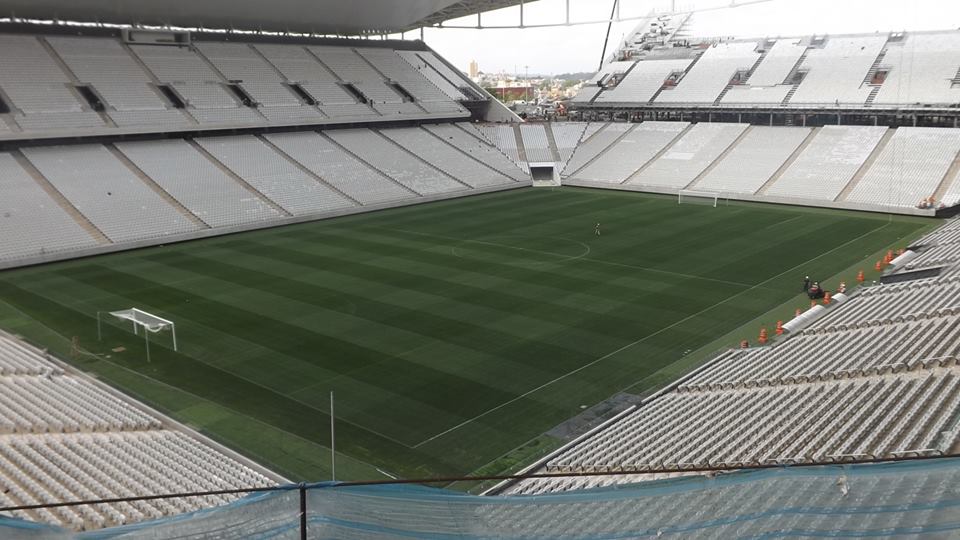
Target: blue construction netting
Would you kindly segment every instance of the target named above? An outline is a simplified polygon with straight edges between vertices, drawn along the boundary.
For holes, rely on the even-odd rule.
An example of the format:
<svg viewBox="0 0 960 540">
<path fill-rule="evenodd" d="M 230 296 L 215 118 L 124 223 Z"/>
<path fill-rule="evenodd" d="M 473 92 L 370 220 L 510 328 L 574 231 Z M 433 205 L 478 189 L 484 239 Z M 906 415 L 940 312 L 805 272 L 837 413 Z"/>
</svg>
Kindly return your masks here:
<svg viewBox="0 0 960 540">
<path fill-rule="evenodd" d="M 408 485 L 332 487 L 331 483 L 310 485 L 306 490 L 307 536 L 312 539 L 526 539 L 727 538 L 832 538 L 837 537 L 960 538 L 960 459 L 946 459 L 867 465 L 836 465 L 768 469 L 707 476 L 695 476 L 552 495 L 480 497 L 437 489 Z M 152 522 L 79 534 L 13 520 L 0 521 L 0 538 L 62 537 L 83 539 L 300 538 L 300 493 L 296 485 L 283 490 L 253 495 L 227 506 Z"/>
</svg>

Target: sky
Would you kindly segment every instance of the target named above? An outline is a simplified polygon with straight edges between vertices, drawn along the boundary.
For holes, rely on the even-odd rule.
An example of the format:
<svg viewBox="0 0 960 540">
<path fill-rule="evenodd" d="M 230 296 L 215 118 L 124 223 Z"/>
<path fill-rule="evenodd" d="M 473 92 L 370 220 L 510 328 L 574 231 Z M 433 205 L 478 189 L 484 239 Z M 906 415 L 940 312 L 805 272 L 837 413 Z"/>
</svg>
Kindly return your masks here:
<svg viewBox="0 0 960 540">
<path fill-rule="evenodd" d="M 697 36 L 766 37 L 799 35 L 959 29 L 960 25 L 960 0 L 775 0 L 732 8 L 715 9 L 730 4 L 731 0 L 675 0 L 677 10 L 715 8 L 694 13 L 690 34 Z M 490 73 L 551 74 L 597 71 L 600 60 L 607 24 L 500 30 L 450 29 L 425 29 L 425 42 L 465 72 L 471 60 L 477 60 L 481 71 Z M 524 18 L 526 24 L 563 23 L 566 0 L 539 0 L 525 5 Z M 570 0 L 571 21 L 592 21 L 609 19 L 613 0 Z M 621 0 L 620 12 L 621 19 L 645 15 L 654 9 L 661 11 L 670 9 L 671 0 Z M 520 8 L 514 7 L 484 14 L 482 18 L 483 25 L 518 25 Z M 637 25 L 636 20 L 615 23 L 611 35 L 611 51 Z M 447 24 L 476 25 L 476 16 L 447 22 Z M 407 39 L 419 38 L 418 32 L 406 34 Z"/>
</svg>

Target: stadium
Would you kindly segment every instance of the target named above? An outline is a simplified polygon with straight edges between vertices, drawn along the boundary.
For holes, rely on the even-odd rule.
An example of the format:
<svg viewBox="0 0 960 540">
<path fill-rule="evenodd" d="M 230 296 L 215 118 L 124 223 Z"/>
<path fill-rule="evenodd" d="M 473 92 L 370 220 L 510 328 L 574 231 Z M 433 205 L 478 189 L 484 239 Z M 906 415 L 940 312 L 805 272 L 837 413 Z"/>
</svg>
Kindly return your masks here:
<svg viewBox="0 0 960 540">
<path fill-rule="evenodd" d="M 517 114 L 425 41 L 424 28 L 482 28 L 488 12 L 514 8 L 524 29 L 535 0 L 274 0 L 114 1 L 0 0 L 0 538 L 782 538 L 815 537 L 960 538 L 960 220 L 960 31 L 895 29 L 815 35 L 711 37 L 696 33 L 697 8 L 623 17 L 619 0 L 605 3 L 603 62 L 554 119 Z M 628 23 L 631 32 L 610 41 L 612 24 Z M 572 29 L 570 0 L 556 24 Z"/>
</svg>

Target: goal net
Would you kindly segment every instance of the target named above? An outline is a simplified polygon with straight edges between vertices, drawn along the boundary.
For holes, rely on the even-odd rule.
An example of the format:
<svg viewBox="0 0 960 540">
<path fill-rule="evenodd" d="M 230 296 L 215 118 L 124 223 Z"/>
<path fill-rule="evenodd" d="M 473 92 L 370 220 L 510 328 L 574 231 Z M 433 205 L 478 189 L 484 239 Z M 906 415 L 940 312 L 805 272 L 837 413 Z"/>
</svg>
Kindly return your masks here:
<svg viewBox="0 0 960 540">
<path fill-rule="evenodd" d="M 173 351 L 178 351 L 176 331 L 176 326 L 174 322 L 135 308 L 125 310 L 97 313 L 97 320 L 98 340 L 102 340 L 102 329 L 103 319 L 119 321 L 131 325 L 134 334 L 139 336 L 142 331 L 145 341 L 147 358 L 150 362 L 150 335 L 170 331 L 172 338 Z"/>
<path fill-rule="evenodd" d="M 718 192 L 703 191 L 687 190 L 680 190 L 678 196 L 678 204 L 692 204 L 707 205 L 717 207 L 721 194 Z"/>
</svg>

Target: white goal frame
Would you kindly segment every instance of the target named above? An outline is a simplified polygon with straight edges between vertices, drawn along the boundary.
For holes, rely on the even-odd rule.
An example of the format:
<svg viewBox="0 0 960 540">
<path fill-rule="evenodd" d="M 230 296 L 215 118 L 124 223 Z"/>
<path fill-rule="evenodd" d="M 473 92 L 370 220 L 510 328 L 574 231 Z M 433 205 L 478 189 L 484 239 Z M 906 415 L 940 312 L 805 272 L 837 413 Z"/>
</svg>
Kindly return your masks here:
<svg viewBox="0 0 960 540">
<path fill-rule="evenodd" d="M 678 204 L 684 204 L 684 198 L 693 199 L 708 199 L 712 201 L 712 205 L 715 209 L 718 205 L 718 202 L 722 194 L 721 192 L 689 190 L 681 189 L 678 193 Z"/>
<path fill-rule="evenodd" d="M 101 319 L 103 314 L 109 315 L 117 319 L 132 322 L 133 334 L 138 335 L 141 328 L 144 335 L 147 357 L 147 361 L 151 362 L 149 334 L 156 334 L 168 329 L 172 332 L 173 349 L 176 353 L 178 350 L 176 331 L 176 326 L 174 322 L 135 308 L 131 308 L 126 310 L 107 312 L 97 311 L 97 323 L 98 341 L 102 341 L 102 326 Z"/>
</svg>

